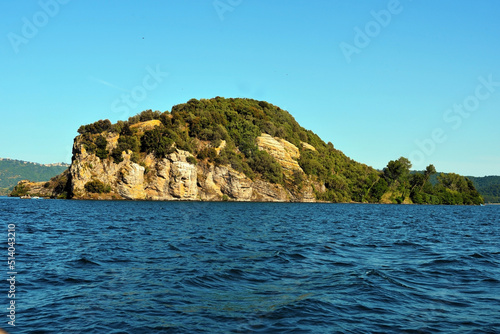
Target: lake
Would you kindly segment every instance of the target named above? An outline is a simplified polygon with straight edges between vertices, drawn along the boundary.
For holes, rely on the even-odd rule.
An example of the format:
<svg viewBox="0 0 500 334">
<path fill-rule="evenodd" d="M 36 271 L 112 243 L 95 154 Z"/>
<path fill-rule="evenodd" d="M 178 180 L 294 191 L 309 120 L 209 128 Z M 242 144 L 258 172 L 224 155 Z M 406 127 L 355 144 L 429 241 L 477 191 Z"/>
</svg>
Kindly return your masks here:
<svg viewBox="0 0 500 334">
<path fill-rule="evenodd" d="M 3 295 L 1 308 L 5 311 L 0 326 L 10 333 L 349 333 L 500 333 L 500 206 L 438 206 L 353 204 L 158 202 L 32 200 L 0 198 L 0 216 L 3 232 Z M 15 234 L 15 264 L 8 266 L 8 230 Z"/>
</svg>

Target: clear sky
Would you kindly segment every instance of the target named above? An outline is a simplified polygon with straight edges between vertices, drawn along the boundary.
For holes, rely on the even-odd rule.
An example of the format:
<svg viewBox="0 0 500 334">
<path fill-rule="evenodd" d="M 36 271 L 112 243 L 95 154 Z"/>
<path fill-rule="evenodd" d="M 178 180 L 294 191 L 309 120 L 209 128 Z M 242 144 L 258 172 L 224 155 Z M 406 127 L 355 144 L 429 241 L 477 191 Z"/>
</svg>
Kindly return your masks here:
<svg viewBox="0 0 500 334">
<path fill-rule="evenodd" d="M 79 126 L 102 119 L 123 120 L 147 109 L 165 111 L 192 98 L 245 97 L 267 101 L 289 111 L 302 126 L 313 131 L 354 159 L 380 169 L 403 155 L 412 161 L 414 169 L 423 169 L 432 162 L 439 171 L 479 176 L 500 174 L 500 1 L 414 0 L 353 1 L 343 0 L 107 0 L 0 1 L 0 111 L 0 157 L 45 163 L 70 162 L 72 141 Z"/>
</svg>

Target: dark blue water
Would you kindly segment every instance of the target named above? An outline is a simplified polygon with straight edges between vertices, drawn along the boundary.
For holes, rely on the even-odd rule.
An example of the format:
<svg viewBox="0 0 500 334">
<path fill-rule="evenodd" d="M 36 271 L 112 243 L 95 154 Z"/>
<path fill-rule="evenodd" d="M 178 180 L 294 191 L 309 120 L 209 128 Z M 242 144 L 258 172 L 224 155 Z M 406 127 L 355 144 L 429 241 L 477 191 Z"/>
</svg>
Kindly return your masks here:
<svg viewBox="0 0 500 334">
<path fill-rule="evenodd" d="M 14 333 L 340 333 L 500 333 L 500 206 L 468 207 L 322 204 L 138 202 L 27 200 L 1 198 L 0 202 L 3 242 L 2 276 L 7 277 L 7 224 L 16 224 L 16 309 L 15 328 L 7 324 L 9 282 L 3 279 L 0 327 Z"/>
</svg>

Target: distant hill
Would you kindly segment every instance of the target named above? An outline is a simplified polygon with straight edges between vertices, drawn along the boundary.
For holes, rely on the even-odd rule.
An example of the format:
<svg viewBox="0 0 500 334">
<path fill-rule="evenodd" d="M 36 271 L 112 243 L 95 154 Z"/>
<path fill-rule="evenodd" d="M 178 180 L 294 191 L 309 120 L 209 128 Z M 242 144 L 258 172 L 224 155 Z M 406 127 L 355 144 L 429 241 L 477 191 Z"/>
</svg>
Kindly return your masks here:
<svg viewBox="0 0 500 334">
<path fill-rule="evenodd" d="M 477 177 L 469 176 L 467 178 L 472 181 L 476 189 L 483 197 L 486 203 L 500 203 L 500 176 L 493 176 Z M 432 184 L 436 185 L 438 182 L 437 176 L 441 173 L 436 174 L 431 176 L 430 181 Z"/>
<path fill-rule="evenodd" d="M 468 177 L 474 184 L 479 193 L 482 195 L 486 203 L 500 203 L 500 176 L 487 176 L 483 177 Z"/>
<path fill-rule="evenodd" d="M 64 163 L 46 164 L 41 164 L 25 161 L 0 158 L 0 195 L 7 195 L 19 181 L 26 179 L 36 182 L 47 181 L 53 177 L 60 174 L 70 166 Z"/>
</svg>

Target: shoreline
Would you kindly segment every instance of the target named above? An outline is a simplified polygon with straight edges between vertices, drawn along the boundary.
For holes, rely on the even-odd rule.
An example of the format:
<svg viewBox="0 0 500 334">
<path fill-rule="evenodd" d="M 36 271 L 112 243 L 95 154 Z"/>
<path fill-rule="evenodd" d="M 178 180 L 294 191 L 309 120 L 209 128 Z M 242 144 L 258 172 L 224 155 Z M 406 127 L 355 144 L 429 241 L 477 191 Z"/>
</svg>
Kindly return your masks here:
<svg viewBox="0 0 500 334">
<path fill-rule="evenodd" d="M 46 197 L 41 197 L 39 198 L 30 198 L 37 200 L 52 200 L 75 201 L 94 201 L 103 202 L 107 201 L 112 202 L 170 202 L 177 203 L 175 202 L 196 203 L 267 203 L 290 204 L 341 204 L 364 205 L 383 205 L 406 206 L 463 206 L 467 207 L 476 206 L 491 206 L 489 205 L 499 206 L 500 203 L 486 203 L 481 205 L 471 204 L 429 204 L 407 203 L 379 203 L 357 202 L 337 202 L 317 201 L 311 202 L 289 201 L 246 201 L 228 200 L 226 201 L 222 200 L 218 201 L 210 200 L 163 200 L 141 199 L 98 199 L 100 198 L 92 199 L 79 199 L 81 198 L 73 199 L 62 199 Z M 7 199 L 30 200 L 27 198 L 4 196 L 0 196 L 0 199 Z"/>
</svg>

